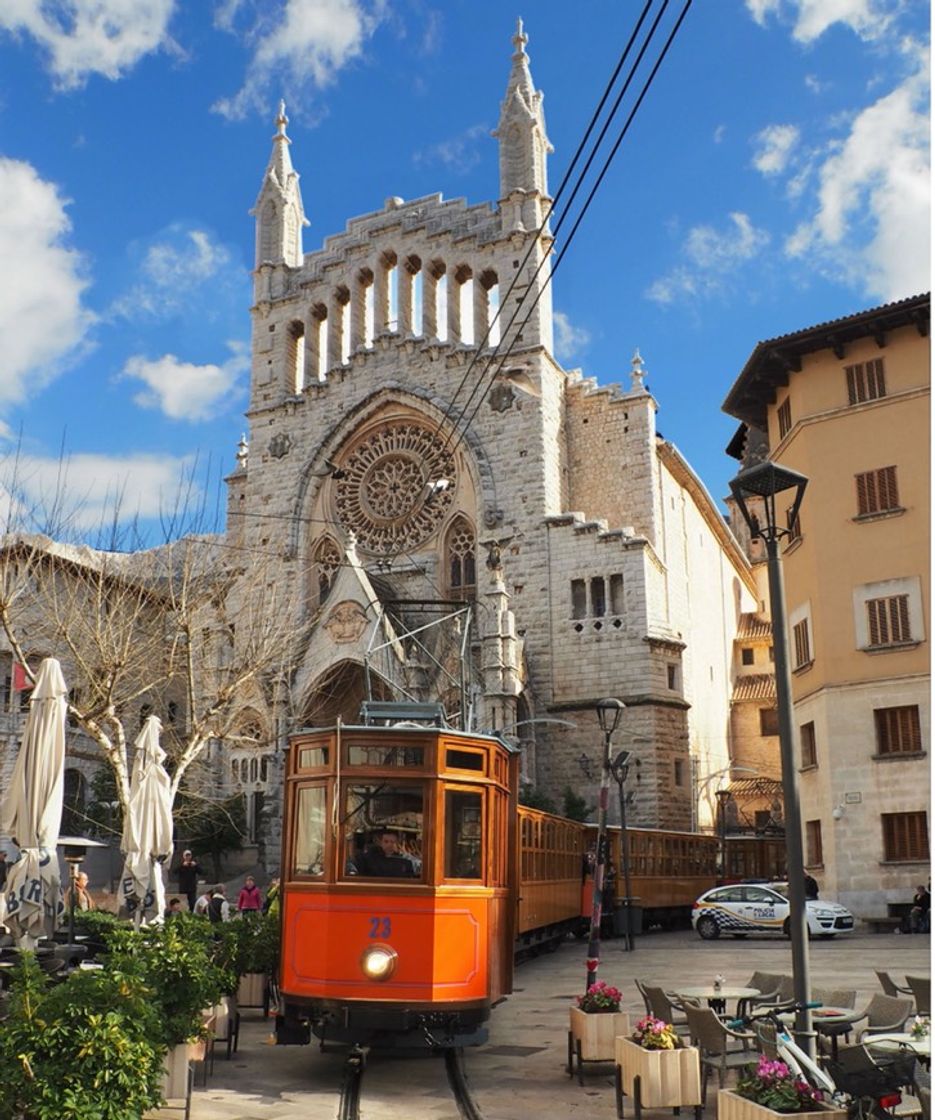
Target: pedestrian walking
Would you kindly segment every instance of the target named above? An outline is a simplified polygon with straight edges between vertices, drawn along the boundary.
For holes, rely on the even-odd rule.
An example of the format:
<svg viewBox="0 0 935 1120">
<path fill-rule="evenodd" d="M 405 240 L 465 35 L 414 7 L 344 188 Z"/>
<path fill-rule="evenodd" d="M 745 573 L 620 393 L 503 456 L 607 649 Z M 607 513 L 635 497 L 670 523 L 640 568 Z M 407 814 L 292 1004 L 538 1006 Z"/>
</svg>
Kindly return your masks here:
<svg viewBox="0 0 935 1120">
<path fill-rule="evenodd" d="M 919 884 L 914 895 L 912 908 L 910 914 L 910 933 L 928 933 L 930 928 L 930 892 L 924 884 Z"/>
<path fill-rule="evenodd" d="M 197 898 L 192 912 L 197 915 L 204 916 L 208 916 L 208 910 L 212 896 L 213 888 L 209 887 Z"/>
<path fill-rule="evenodd" d="M 207 915 L 212 924 L 230 921 L 230 906 L 226 898 L 226 890 L 222 883 L 213 888 L 207 911 Z"/>
<path fill-rule="evenodd" d="M 819 897 L 819 888 L 817 882 L 807 871 L 804 876 L 804 891 L 806 900 L 817 900 Z"/>
<path fill-rule="evenodd" d="M 280 877 L 274 877 L 269 884 L 265 901 L 263 905 L 263 912 L 271 915 L 275 918 L 279 918 L 280 906 Z"/>
</svg>

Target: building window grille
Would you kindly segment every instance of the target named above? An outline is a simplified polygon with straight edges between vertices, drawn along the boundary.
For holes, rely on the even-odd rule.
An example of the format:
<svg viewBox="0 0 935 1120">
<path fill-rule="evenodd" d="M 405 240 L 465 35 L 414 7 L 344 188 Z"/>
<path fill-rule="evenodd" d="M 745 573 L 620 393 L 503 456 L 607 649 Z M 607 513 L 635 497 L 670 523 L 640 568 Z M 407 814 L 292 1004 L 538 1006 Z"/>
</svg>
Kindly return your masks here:
<svg viewBox="0 0 935 1120">
<path fill-rule="evenodd" d="M 459 515 L 452 523 L 447 536 L 447 562 L 449 577 L 449 588 L 452 598 L 464 601 L 474 598 L 476 587 L 476 542 L 473 528 L 465 517 Z"/>
<path fill-rule="evenodd" d="M 817 767 L 817 749 L 814 722 L 811 721 L 800 726 L 801 764 L 803 768 Z"/>
<path fill-rule="evenodd" d="M 760 732 L 762 736 L 775 736 L 779 734 L 779 729 L 778 710 L 775 708 L 763 708 L 759 710 L 760 728 Z"/>
<path fill-rule="evenodd" d="M 788 396 L 777 409 L 777 420 L 780 439 L 784 438 L 791 429 L 792 425 L 791 412 L 791 403 Z"/>
<path fill-rule="evenodd" d="M 922 743 L 919 710 L 918 705 L 907 705 L 874 710 L 877 751 L 879 755 L 915 754 L 922 751 Z"/>
<path fill-rule="evenodd" d="M 751 647 L 743 647 L 741 651 L 741 660 L 743 665 L 750 666 L 755 663 L 755 650 Z"/>
<path fill-rule="evenodd" d="M 855 475 L 857 495 L 858 516 L 865 516 L 900 509 L 895 465 Z"/>
<path fill-rule="evenodd" d="M 912 641 L 909 613 L 909 596 L 905 594 L 870 600 L 867 603 L 870 647 L 875 647 L 905 643 Z"/>
<path fill-rule="evenodd" d="M 823 866 L 823 860 L 821 821 L 817 820 L 805 821 L 805 844 L 806 848 L 805 861 L 808 866 Z"/>
<path fill-rule="evenodd" d="M 794 660 L 794 667 L 798 668 L 806 666 L 811 663 L 812 659 L 808 619 L 804 619 L 793 627 Z"/>
<path fill-rule="evenodd" d="M 860 363 L 845 367 L 845 371 L 849 404 L 854 405 L 886 396 L 883 360 L 878 358 L 864 363 Z"/>
<path fill-rule="evenodd" d="M 888 862 L 929 861 L 929 849 L 926 811 L 881 814 L 881 820 L 883 836 L 884 859 Z"/>
</svg>

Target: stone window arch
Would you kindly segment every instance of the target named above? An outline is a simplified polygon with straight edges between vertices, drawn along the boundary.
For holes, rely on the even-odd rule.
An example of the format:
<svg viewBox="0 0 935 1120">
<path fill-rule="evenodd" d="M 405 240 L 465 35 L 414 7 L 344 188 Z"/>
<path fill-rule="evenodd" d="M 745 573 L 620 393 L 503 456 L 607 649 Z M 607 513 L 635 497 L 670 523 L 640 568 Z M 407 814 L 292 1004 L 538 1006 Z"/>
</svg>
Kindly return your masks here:
<svg viewBox="0 0 935 1120">
<path fill-rule="evenodd" d="M 313 590 L 317 592 L 317 602 L 319 606 L 323 605 L 327 599 L 333 586 L 343 560 L 342 554 L 336 542 L 330 536 L 326 536 L 317 545 L 314 552 L 313 572 L 314 586 Z"/>
<path fill-rule="evenodd" d="M 445 571 L 447 575 L 449 593 L 452 599 L 468 600 L 473 598 L 476 592 L 476 535 L 473 527 L 466 516 L 459 514 L 452 522 L 445 536 Z"/>
</svg>

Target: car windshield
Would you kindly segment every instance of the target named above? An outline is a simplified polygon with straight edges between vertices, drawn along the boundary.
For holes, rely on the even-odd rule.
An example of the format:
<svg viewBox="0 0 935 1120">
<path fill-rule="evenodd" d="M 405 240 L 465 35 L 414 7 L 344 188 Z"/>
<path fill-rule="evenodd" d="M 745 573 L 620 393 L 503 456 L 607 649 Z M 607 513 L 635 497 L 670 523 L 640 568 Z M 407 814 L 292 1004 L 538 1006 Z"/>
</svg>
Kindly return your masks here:
<svg viewBox="0 0 935 1120">
<path fill-rule="evenodd" d="M 770 889 L 779 894 L 784 898 L 788 899 L 788 883 L 770 883 Z"/>
</svg>

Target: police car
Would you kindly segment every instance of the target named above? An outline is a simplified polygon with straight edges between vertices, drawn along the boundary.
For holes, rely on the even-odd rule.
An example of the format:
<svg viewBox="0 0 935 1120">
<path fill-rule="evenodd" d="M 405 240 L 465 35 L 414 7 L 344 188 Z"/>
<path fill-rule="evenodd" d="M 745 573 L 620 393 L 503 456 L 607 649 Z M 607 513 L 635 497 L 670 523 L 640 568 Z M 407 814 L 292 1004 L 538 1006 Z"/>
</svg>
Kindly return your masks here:
<svg viewBox="0 0 935 1120">
<path fill-rule="evenodd" d="M 692 925 L 701 938 L 710 940 L 725 935 L 743 937 L 752 932 L 774 932 L 789 935 L 789 901 L 783 892 L 785 884 L 774 886 L 747 884 L 736 884 L 714 888 L 704 893 L 693 904 Z M 806 917 L 809 936 L 830 938 L 839 933 L 853 931 L 855 918 L 846 908 L 836 903 L 809 899 L 806 903 Z"/>
</svg>

